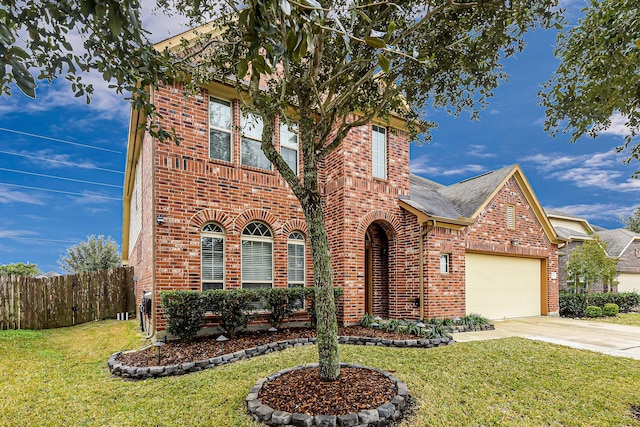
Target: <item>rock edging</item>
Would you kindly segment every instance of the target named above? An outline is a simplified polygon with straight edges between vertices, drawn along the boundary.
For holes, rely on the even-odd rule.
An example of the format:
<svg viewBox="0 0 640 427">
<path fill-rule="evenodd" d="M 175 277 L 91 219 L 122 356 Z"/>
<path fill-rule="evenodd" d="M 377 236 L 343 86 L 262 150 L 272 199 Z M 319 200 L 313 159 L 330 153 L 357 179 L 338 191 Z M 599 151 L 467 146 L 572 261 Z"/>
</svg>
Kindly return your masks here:
<svg viewBox="0 0 640 427">
<path fill-rule="evenodd" d="M 381 405 L 375 409 L 363 410 L 359 412 L 340 415 L 312 415 L 275 410 L 267 405 L 262 404 L 259 398 L 260 391 L 264 384 L 287 373 L 297 370 L 315 368 L 319 367 L 317 362 L 286 369 L 273 374 L 265 378 L 259 379 L 250 391 L 245 400 L 247 406 L 247 410 L 254 420 L 270 426 L 330 427 L 351 427 L 355 426 L 362 427 L 366 426 L 385 427 L 392 421 L 398 420 L 404 411 L 408 397 L 408 390 L 406 384 L 387 371 L 358 364 L 340 363 L 341 368 L 353 368 L 366 369 L 380 373 L 395 383 L 397 394 L 392 400 Z"/>
<path fill-rule="evenodd" d="M 107 366 L 111 374 L 125 378 L 137 380 L 187 374 L 246 359 L 293 347 L 312 345 L 316 344 L 316 338 L 298 338 L 290 340 L 275 342 L 203 360 L 175 365 L 140 367 L 122 365 L 116 360 L 122 352 L 118 352 L 111 355 L 108 361 Z M 454 343 L 453 339 L 445 337 L 437 339 L 422 339 L 394 340 L 379 338 L 344 336 L 338 336 L 338 344 L 377 346 L 407 348 L 430 348 L 447 345 Z"/>
</svg>

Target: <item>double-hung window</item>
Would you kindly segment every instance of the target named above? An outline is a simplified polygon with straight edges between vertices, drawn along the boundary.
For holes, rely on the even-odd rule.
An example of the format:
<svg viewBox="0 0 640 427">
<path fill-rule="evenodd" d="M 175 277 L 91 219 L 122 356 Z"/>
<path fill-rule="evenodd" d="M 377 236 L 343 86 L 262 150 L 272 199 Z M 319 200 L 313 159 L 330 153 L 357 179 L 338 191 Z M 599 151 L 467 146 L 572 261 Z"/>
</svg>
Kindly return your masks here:
<svg viewBox="0 0 640 427">
<path fill-rule="evenodd" d="M 376 125 L 372 125 L 372 175 L 374 178 L 387 179 L 387 146 L 386 129 Z"/>
<path fill-rule="evenodd" d="M 201 272 L 202 290 L 220 289 L 224 289 L 224 242 L 225 236 L 224 231 L 220 225 L 214 223 L 210 223 L 204 225 L 201 231 Z"/>
<path fill-rule="evenodd" d="M 273 287 L 273 236 L 271 231 L 268 226 L 260 222 L 251 222 L 244 228 L 241 238 L 242 287 L 247 289 L 268 288 Z"/>
<path fill-rule="evenodd" d="M 245 113 L 242 118 L 242 135 L 241 142 L 242 164 L 248 166 L 270 170 L 271 164 L 264 154 L 261 148 L 263 127 L 262 119 L 257 115 L 250 113 Z"/>
<path fill-rule="evenodd" d="M 232 109 L 231 102 L 211 97 L 209 100 L 209 152 L 210 158 L 231 162 L 232 144 L 232 137 L 231 133 L 232 123 Z"/>
<path fill-rule="evenodd" d="M 305 287 L 305 240 L 303 235 L 297 231 L 293 231 L 288 238 L 288 288 Z M 304 305 L 304 298 L 299 301 L 296 301 L 295 306 L 298 309 L 302 309 Z"/>
<path fill-rule="evenodd" d="M 294 173 L 296 175 L 298 175 L 298 142 L 297 125 L 292 124 L 280 123 L 280 138 L 281 156 Z"/>
</svg>

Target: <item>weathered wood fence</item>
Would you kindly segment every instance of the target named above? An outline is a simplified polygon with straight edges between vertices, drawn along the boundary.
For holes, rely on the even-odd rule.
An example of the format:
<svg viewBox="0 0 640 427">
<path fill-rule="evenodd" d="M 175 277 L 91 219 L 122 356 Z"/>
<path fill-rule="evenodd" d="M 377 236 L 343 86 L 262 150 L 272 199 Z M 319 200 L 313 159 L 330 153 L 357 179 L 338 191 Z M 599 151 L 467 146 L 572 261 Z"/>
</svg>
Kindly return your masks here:
<svg viewBox="0 0 640 427">
<path fill-rule="evenodd" d="M 11 276 L 0 276 L 0 329 L 46 329 L 70 326 L 96 320 L 116 317 L 118 313 L 136 313 L 136 306 L 132 268 L 122 268 L 82 274 L 44 278 L 34 278 Z"/>
</svg>

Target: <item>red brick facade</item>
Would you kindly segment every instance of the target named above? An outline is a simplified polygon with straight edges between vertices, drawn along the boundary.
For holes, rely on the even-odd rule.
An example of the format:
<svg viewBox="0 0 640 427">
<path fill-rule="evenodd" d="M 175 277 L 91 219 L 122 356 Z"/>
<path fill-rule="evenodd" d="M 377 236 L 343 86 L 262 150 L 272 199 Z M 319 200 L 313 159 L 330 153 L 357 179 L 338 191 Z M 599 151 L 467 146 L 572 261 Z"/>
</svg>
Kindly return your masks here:
<svg viewBox="0 0 640 427">
<path fill-rule="evenodd" d="M 420 239 L 423 234 L 424 284 L 424 317 L 461 316 L 465 314 L 465 251 L 480 251 L 547 259 L 549 273 L 557 270 L 557 246 L 550 243 L 517 182 L 512 178 L 488 203 L 473 225 L 458 231 L 438 227 L 424 228 L 413 215 L 399 206 L 398 198 L 410 195 L 409 142 L 404 131 L 392 129 L 387 132 L 387 179 L 372 178 L 371 124 L 353 130 L 337 150 L 328 156 L 321 171 L 325 219 L 330 241 L 335 285 L 345 289 L 339 312 L 339 322 L 354 324 L 368 311 L 387 318 L 419 319 Z M 163 126 L 176 129 L 181 143 L 153 141 L 148 135 L 142 139 L 138 168 L 142 168 L 143 213 L 142 230 L 128 252 L 129 264 L 136 269 L 138 298 L 143 289 L 154 289 L 154 331 L 166 328 L 159 307 L 160 291 L 172 289 L 201 289 L 200 233 L 203 225 L 214 221 L 224 229 L 225 289 L 241 288 L 241 232 L 248 223 L 257 220 L 267 225 L 273 233 L 274 287 L 287 287 L 287 239 L 292 230 L 307 235 L 304 217 L 298 201 L 277 172 L 241 165 L 240 132 L 232 131 L 232 154 L 230 163 L 209 158 L 208 95 L 220 95 L 203 90 L 198 96 L 185 99 L 180 88 L 162 87 L 154 93 L 154 100 L 164 118 Z M 515 230 L 505 230 L 505 204 L 516 205 L 518 226 Z M 557 312 L 557 280 L 547 277 L 549 312 Z M 439 272 L 441 252 L 451 253 L 451 272 L 444 277 Z M 306 247 L 306 285 L 313 283 L 308 241 Z M 240 122 L 240 103 L 228 98 L 231 102 L 235 125 Z M 507 243 L 515 236 L 522 244 L 515 247 Z M 157 215 L 162 215 L 164 224 L 156 224 Z M 276 125 L 276 146 L 279 137 Z"/>
</svg>

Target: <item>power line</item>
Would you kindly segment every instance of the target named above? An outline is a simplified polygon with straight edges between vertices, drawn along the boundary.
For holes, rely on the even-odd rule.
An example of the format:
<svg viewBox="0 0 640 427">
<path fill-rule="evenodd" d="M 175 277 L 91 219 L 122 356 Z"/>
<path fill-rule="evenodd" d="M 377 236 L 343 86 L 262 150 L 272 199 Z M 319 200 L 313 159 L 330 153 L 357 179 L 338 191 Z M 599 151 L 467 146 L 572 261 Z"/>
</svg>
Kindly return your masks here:
<svg viewBox="0 0 640 427">
<path fill-rule="evenodd" d="M 95 185 L 110 187 L 115 188 L 122 188 L 122 186 L 110 184 L 91 181 L 69 178 L 56 176 L 38 173 L 23 171 L 4 168 L 0 167 L 0 171 L 3 171 L 28 175 L 61 180 L 81 183 Z"/>
<path fill-rule="evenodd" d="M 114 150 L 101 147 L 84 144 L 79 143 L 71 141 L 54 138 L 41 135 L 34 134 L 21 131 L 10 129 L 0 127 L 0 131 L 10 132 L 13 133 L 31 137 L 58 142 L 71 145 L 103 151 L 119 154 L 123 152 Z"/>
<path fill-rule="evenodd" d="M 83 197 L 97 198 L 110 200 L 121 201 L 123 200 L 120 198 L 116 198 L 105 196 L 95 195 L 91 195 L 79 193 L 58 190 L 27 186 L 23 185 L 6 183 L 0 182 L 0 185 L 10 186 L 41 191 L 57 193 Z"/>
<path fill-rule="evenodd" d="M 0 153 L 9 155 L 22 157 L 39 160 L 67 165 L 85 169 L 96 170 L 120 174 L 124 174 L 124 172 L 116 170 L 109 169 L 88 165 L 78 164 L 71 162 L 69 162 L 41 157 L 24 154 L 6 151 L 0 150 Z"/>
</svg>

